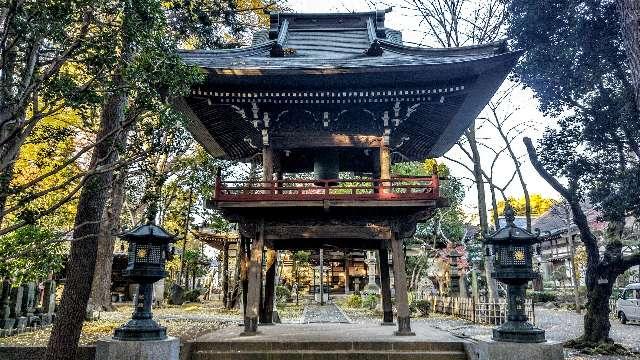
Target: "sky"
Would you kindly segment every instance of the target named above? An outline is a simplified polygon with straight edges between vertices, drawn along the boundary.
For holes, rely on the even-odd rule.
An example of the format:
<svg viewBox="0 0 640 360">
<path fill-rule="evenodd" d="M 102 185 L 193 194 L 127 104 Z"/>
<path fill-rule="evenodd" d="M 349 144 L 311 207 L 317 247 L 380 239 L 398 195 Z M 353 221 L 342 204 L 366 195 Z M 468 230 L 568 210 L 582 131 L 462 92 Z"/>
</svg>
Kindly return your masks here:
<svg viewBox="0 0 640 360">
<path fill-rule="evenodd" d="M 521 131 L 522 136 L 527 136 L 533 139 L 534 143 L 541 137 L 546 126 L 553 126 L 555 122 L 551 119 L 545 118 L 537 107 L 537 102 L 533 93 L 529 90 L 518 87 L 513 92 L 508 105 L 502 109 L 506 112 L 513 112 L 511 124 L 526 123 L 530 126 Z M 288 0 L 288 5 L 294 12 L 332 12 L 369 11 L 373 9 L 368 0 Z M 385 23 L 387 27 L 402 31 L 404 42 L 421 43 L 429 43 L 429 39 L 425 39 L 419 19 L 413 13 L 396 6 L 392 12 L 386 15 Z M 523 165 L 522 170 L 530 194 L 539 193 L 546 197 L 559 198 L 558 194 L 541 178 L 529 163 L 524 145 L 520 136 L 513 143 L 514 150 L 518 155 L 522 155 L 521 161 Z M 506 156 L 502 156 L 494 165 L 496 184 L 502 187 L 512 176 L 514 167 L 512 161 Z M 497 132 L 488 126 L 482 126 L 478 131 L 477 137 L 489 147 L 499 150 L 503 145 L 502 141 L 497 139 Z M 467 189 L 464 205 L 465 211 L 469 213 L 477 212 L 477 193 L 474 186 L 469 181 L 465 181 Z M 450 167 L 453 176 L 467 178 L 471 175 L 465 168 L 445 159 L 439 159 Z M 455 147 L 444 156 L 469 164 L 468 160 L 462 151 Z M 505 193 L 509 196 L 523 196 L 523 191 L 518 181 L 514 180 Z M 493 159 L 493 154 L 485 148 L 484 153 L 483 166 L 488 167 Z M 505 83 L 504 89 L 511 84 Z"/>
</svg>

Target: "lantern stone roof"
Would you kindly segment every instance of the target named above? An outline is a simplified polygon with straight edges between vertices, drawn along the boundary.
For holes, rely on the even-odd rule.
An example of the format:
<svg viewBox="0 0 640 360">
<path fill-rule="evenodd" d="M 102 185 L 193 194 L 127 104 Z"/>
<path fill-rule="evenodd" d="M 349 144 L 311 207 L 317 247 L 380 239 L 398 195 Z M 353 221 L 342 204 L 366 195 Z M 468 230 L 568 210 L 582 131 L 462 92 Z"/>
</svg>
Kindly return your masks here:
<svg viewBox="0 0 640 360">
<path fill-rule="evenodd" d="M 175 237 L 167 232 L 166 230 L 161 227 L 154 224 L 144 224 L 136 227 L 119 235 L 120 237 L 125 238 L 154 238 L 160 240 L 164 240 L 171 241 L 175 240 Z"/>
<path fill-rule="evenodd" d="M 175 101 L 175 106 L 188 116 L 187 127 L 208 152 L 217 157 L 237 160 L 248 159 L 259 153 L 266 142 L 275 150 L 285 150 L 292 154 L 282 164 L 285 171 L 304 171 L 313 168 L 312 153 L 298 149 L 305 146 L 294 139 L 318 139 L 305 145 L 311 147 L 329 146 L 322 140 L 336 134 L 345 137 L 331 140 L 351 146 L 365 143 L 374 148 L 382 137 L 392 149 L 392 161 L 397 162 L 440 156 L 451 148 L 491 98 L 519 58 L 521 51 L 508 51 L 505 41 L 481 45 L 452 48 L 434 48 L 407 46 L 402 41 L 402 33 L 385 27 L 385 16 L 390 10 L 368 12 L 308 14 L 290 13 L 270 13 L 270 29 L 256 32 L 251 46 L 237 49 L 213 50 L 186 50 L 179 53 L 186 63 L 200 68 L 206 75 L 206 81 L 193 88 L 189 95 Z M 355 170 L 361 164 L 371 163 L 360 151 L 349 151 L 343 148 L 340 164 L 349 163 L 351 167 L 340 171 Z"/>
<path fill-rule="evenodd" d="M 515 211 L 509 206 L 505 206 L 505 216 L 506 226 L 503 227 L 491 234 L 484 236 L 486 243 L 491 243 L 512 242 L 525 242 L 534 243 L 539 242 L 539 234 L 534 234 L 522 228 L 515 225 Z"/>
</svg>

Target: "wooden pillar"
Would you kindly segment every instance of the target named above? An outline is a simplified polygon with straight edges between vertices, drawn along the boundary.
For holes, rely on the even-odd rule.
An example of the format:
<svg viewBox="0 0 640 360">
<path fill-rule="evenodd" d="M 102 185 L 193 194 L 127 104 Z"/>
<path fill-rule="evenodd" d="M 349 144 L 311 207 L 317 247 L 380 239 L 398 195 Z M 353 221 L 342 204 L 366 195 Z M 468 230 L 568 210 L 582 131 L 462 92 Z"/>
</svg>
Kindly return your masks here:
<svg viewBox="0 0 640 360">
<path fill-rule="evenodd" d="M 226 240 L 224 240 L 222 254 L 223 258 L 222 271 L 222 284 L 223 302 L 223 306 L 228 309 L 229 303 L 229 242 Z"/>
<path fill-rule="evenodd" d="M 380 267 L 380 274 L 381 292 L 382 300 L 383 316 L 383 320 L 382 325 L 396 325 L 393 321 L 393 315 L 391 294 L 390 281 L 390 277 L 388 257 L 388 250 L 386 247 L 382 247 L 379 249 Z"/>
<path fill-rule="evenodd" d="M 267 251 L 266 260 L 265 289 L 262 308 L 263 310 L 260 317 L 260 324 L 273 324 L 273 309 L 275 298 L 275 287 L 277 263 L 277 251 L 271 249 Z"/>
<path fill-rule="evenodd" d="M 248 272 L 250 252 L 250 239 L 244 237 L 244 241 L 241 246 L 239 250 L 241 254 L 241 263 L 242 271 L 241 269 L 243 275 L 241 279 L 242 293 L 243 313 L 243 317 L 246 312 L 246 308 L 248 293 Z"/>
<path fill-rule="evenodd" d="M 372 151 L 371 153 L 372 167 L 372 179 L 380 179 L 381 177 L 380 156 L 381 150 L 376 150 L 378 151 Z M 381 185 L 377 182 L 373 182 L 373 188 L 374 186 L 373 192 L 375 193 L 379 193 L 377 186 Z"/>
<path fill-rule="evenodd" d="M 347 249 L 345 249 L 344 252 L 344 265 L 345 279 L 345 283 L 344 287 L 345 291 L 345 295 L 349 293 L 349 265 L 348 254 L 349 254 Z"/>
<path fill-rule="evenodd" d="M 251 254 L 248 272 L 248 283 L 247 304 L 244 319 L 244 332 L 241 334 L 247 336 L 258 334 L 257 333 L 260 299 L 261 277 L 264 242 L 264 222 L 261 222 L 257 236 L 251 244 Z"/>
<path fill-rule="evenodd" d="M 320 304 L 324 306 L 324 299 L 323 301 L 324 295 L 324 263 L 323 250 L 324 249 L 320 248 L 319 253 L 319 259 L 320 283 L 320 292 L 319 290 L 320 296 Z"/>
<path fill-rule="evenodd" d="M 264 146 L 262 151 L 263 155 L 263 181 L 273 181 L 274 159 L 273 151 L 270 146 Z"/>
<path fill-rule="evenodd" d="M 391 163 L 391 159 L 390 152 L 388 144 L 382 143 L 380 147 L 380 175 L 381 179 L 390 179 L 391 177 L 390 169 Z M 379 193 L 390 193 L 391 191 L 389 187 L 392 185 L 388 182 L 382 182 L 383 187 Z"/>
<path fill-rule="evenodd" d="M 408 303 L 407 282 L 405 264 L 405 255 L 403 249 L 403 240 L 394 232 L 390 241 L 392 250 L 393 262 L 393 267 L 395 282 L 395 294 L 397 313 L 398 331 L 394 332 L 396 336 L 411 336 L 416 334 L 411 331 L 410 322 L 410 313 Z"/>
</svg>

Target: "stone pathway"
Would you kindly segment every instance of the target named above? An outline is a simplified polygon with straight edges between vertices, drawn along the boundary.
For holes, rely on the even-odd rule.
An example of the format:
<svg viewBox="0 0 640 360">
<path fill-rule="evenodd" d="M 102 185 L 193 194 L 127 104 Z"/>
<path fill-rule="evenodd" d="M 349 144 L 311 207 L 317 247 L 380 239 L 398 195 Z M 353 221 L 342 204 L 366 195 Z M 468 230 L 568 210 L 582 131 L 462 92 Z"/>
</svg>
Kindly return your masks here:
<svg viewBox="0 0 640 360">
<path fill-rule="evenodd" d="M 335 304 L 331 303 L 326 305 L 310 304 L 304 307 L 301 323 L 349 323 L 351 322 L 344 312 Z"/>
</svg>

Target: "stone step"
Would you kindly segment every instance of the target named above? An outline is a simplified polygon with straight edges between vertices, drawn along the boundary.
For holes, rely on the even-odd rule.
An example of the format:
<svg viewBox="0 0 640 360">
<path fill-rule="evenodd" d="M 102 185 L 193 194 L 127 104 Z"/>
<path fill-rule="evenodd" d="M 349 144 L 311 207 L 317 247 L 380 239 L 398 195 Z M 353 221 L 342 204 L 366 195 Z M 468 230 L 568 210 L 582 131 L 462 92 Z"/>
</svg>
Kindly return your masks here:
<svg viewBox="0 0 640 360">
<path fill-rule="evenodd" d="M 400 351 L 394 352 L 390 351 L 358 350 L 290 350 L 252 351 L 219 351 L 205 350 L 192 353 L 190 360 L 466 360 L 466 354 L 461 351 Z"/>
<path fill-rule="evenodd" d="M 443 342 L 431 341 L 373 341 L 369 342 L 343 341 L 233 341 L 199 341 L 189 343 L 192 352 L 205 351 L 228 352 L 265 351 L 309 351 L 318 350 L 325 351 L 329 350 L 348 351 L 381 351 L 404 352 L 464 352 L 464 346 L 463 342 L 444 341 Z"/>
</svg>

